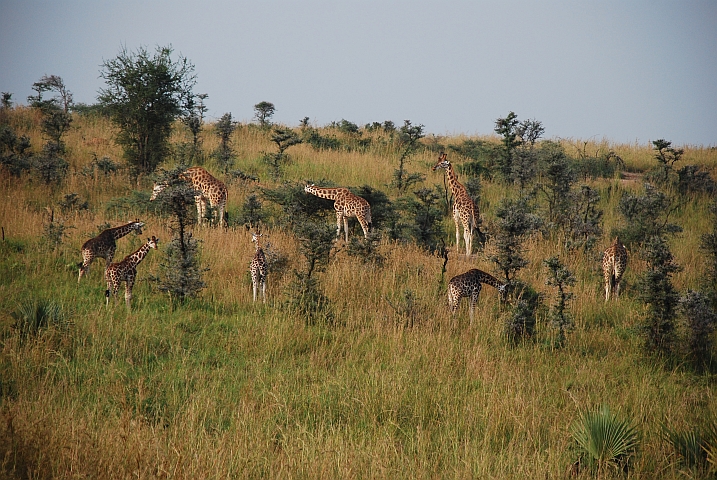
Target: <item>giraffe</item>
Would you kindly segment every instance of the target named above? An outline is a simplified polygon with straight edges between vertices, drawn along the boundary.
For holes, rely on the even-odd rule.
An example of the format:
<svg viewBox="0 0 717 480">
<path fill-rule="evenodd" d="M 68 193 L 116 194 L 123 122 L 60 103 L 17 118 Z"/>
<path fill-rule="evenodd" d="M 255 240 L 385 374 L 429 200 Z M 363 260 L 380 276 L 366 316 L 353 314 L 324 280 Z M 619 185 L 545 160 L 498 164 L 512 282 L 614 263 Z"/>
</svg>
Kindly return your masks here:
<svg viewBox="0 0 717 480">
<path fill-rule="evenodd" d="M 155 236 L 151 236 L 138 250 L 124 258 L 121 262 L 110 264 L 105 271 L 105 275 L 108 287 L 105 293 L 106 299 L 106 305 L 109 306 L 110 296 L 116 294 L 122 281 L 126 282 L 125 295 L 126 306 L 129 311 L 130 307 L 130 303 L 132 295 L 132 290 L 136 276 L 136 267 L 146 256 L 150 249 L 156 249 L 159 241 Z"/>
<path fill-rule="evenodd" d="M 605 301 L 607 302 L 614 293 L 614 297 L 619 297 L 620 291 L 620 282 L 626 268 L 628 260 L 628 252 L 624 245 L 620 242 L 619 237 L 616 236 L 611 245 L 605 250 L 602 263 L 605 285 Z"/>
<path fill-rule="evenodd" d="M 501 297 L 501 301 L 505 299 L 507 291 L 507 284 L 501 281 L 489 274 L 479 269 L 471 269 L 464 273 L 451 278 L 448 287 L 448 302 L 452 315 L 455 316 L 461 298 L 466 297 L 470 297 L 470 322 L 473 322 L 474 309 L 478 299 L 483 283 L 497 288 Z"/>
<path fill-rule="evenodd" d="M 258 232 L 252 232 L 252 240 L 256 245 L 256 249 L 255 254 L 250 264 L 250 270 L 253 286 L 253 301 L 256 302 L 257 298 L 257 292 L 260 286 L 263 303 L 266 303 L 266 289 L 267 267 L 267 263 L 265 255 L 260 245 L 260 238 L 262 234 Z"/>
<path fill-rule="evenodd" d="M 142 235 L 142 228 L 144 224 L 138 220 L 113 228 L 105 229 L 97 236 L 88 240 L 82 245 L 81 252 L 84 261 L 78 264 L 79 269 L 78 284 L 81 279 L 88 271 L 91 264 L 97 256 L 106 259 L 106 267 L 112 262 L 116 249 L 116 241 L 133 231 L 136 231 L 138 235 Z"/>
<path fill-rule="evenodd" d="M 213 207 L 218 209 L 218 215 L 220 224 L 227 228 L 227 221 L 225 217 L 225 212 L 227 200 L 227 189 L 224 183 L 212 176 L 208 171 L 201 167 L 196 166 L 189 168 L 179 175 L 181 179 L 191 183 L 192 186 L 198 193 L 195 198 L 198 214 L 198 222 L 201 226 L 205 218 L 207 201 Z M 160 193 L 168 186 L 167 183 L 155 183 L 150 201 L 155 200 Z"/>
<path fill-rule="evenodd" d="M 366 238 L 372 227 L 371 216 L 371 209 L 369 203 L 363 198 L 353 194 L 346 188 L 323 188 L 312 185 L 305 185 L 305 192 L 310 193 L 321 198 L 333 200 L 337 218 L 337 238 L 340 237 L 342 222 L 343 221 L 345 236 L 345 241 L 348 242 L 348 217 L 356 217 L 362 228 Z"/>
<path fill-rule="evenodd" d="M 456 227 L 456 251 L 459 251 L 460 238 L 459 229 L 461 223 L 463 225 L 464 233 L 464 240 L 466 248 L 466 255 L 470 256 L 472 249 L 472 240 L 474 228 L 480 235 L 479 224 L 479 213 L 475 204 L 465 188 L 458 180 L 451 163 L 447 159 L 447 153 L 441 153 L 435 166 L 432 167 L 432 171 L 442 168 L 446 170 L 449 186 L 454 197 L 453 210 L 453 217 Z"/>
</svg>

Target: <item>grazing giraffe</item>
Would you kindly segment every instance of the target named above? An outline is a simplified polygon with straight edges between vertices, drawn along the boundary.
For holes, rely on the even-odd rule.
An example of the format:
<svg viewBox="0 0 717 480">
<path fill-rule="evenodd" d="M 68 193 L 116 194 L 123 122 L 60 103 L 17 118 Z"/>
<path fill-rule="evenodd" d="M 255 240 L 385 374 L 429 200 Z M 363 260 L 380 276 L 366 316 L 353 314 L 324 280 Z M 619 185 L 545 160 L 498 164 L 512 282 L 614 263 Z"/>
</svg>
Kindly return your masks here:
<svg viewBox="0 0 717 480">
<path fill-rule="evenodd" d="M 465 188 L 458 180 L 451 163 L 447 159 L 447 153 L 441 153 L 439 157 L 438 162 L 432 169 L 432 171 L 442 168 L 446 170 L 449 186 L 454 197 L 453 210 L 453 217 L 456 227 L 456 250 L 458 253 L 460 241 L 459 227 L 462 223 L 464 231 L 464 240 L 466 248 L 466 255 L 469 256 L 472 252 L 472 240 L 474 228 L 480 235 L 479 224 L 479 213 L 477 207 Z"/>
<path fill-rule="evenodd" d="M 473 322 L 474 309 L 478 299 L 483 283 L 490 285 L 498 289 L 502 301 L 506 298 L 507 284 L 487 273 L 478 269 L 471 269 L 465 273 L 452 277 L 448 286 L 448 302 L 452 315 L 455 315 L 459 305 L 460 300 L 464 297 L 470 297 L 470 322 Z"/>
<path fill-rule="evenodd" d="M 619 297 L 620 291 L 620 282 L 626 268 L 628 260 L 628 252 L 624 245 L 620 242 L 619 237 L 616 236 L 611 245 L 605 250 L 602 263 L 605 285 L 605 301 L 608 301 L 614 292 L 614 297 Z"/>
<path fill-rule="evenodd" d="M 112 262 L 116 249 L 116 241 L 133 231 L 136 231 L 138 235 L 142 234 L 142 228 L 145 224 L 138 220 L 113 228 L 105 229 L 97 236 L 88 240 L 82 245 L 81 252 L 84 261 L 78 264 L 79 269 L 78 284 L 81 279 L 88 271 L 91 264 L 97 256 L 106 260 L 106 267 Z"/>
<path fill-rule="evenodd" d="M 151 236 L 138 250 L 124 258 L 121 262 L 110 264 L 105 271 L 105 275 L 108 287 L 105 293 L 106 299 L 106 305 L 109 306 L 110 296 L 116 294 L 122 281 L 126 282 L 125 297 L 127 309 L 130 309 L 130 303 L 132 295 L 132 290 L 136 277 L 136 267 L 146 256 L 150 249 L 156 249 L 159 241 L 155 236 Z"/>
<path fill-rule="evenodd" d="M 255 254 L 250 264 L 250 272 L 253 285 L 253 301 L 256 302 L 257 298 L 257 292 L 260 286 L 263 303 L 266 303 L 266 289 L 267 267 L 268 267 L 265 255 L 260 245 L 260 238 L 262 234 L 258 232 L 252 232 L 252 240 L 256 245 L 256 249 Z"/>
<path fill-rule="evenodd" d="M 179 175 L 181 179 L 191 183 L 192 186 L 198 193 L 195 198 L 198 214 L 198 222 L 201 226 L 205 218 L 207 201 L 213 207 L 218 209 L 219 223 L 227 228 L 227 221 L 225 217 L 225 212 L 228 192 L 225 184 L 211 175 L 208 171 L 201 167 L 195 166 L 188 169 Z M 150 200 L 155 200 L 160 193 L 167 187 L 167 183 L 155 183 Z"/>
<path fill-rule="evenodd" d="M 323 188 L 312 185 L 305 185 L 305 192 L 310 193 L 321 198 L 333 200 L 337 218 L 337 238 L 340 237 L 342 222 L 344 227 L 345 237 L 345 241 L 348 242 L 348 217 L 356 217 L 362 228 L 366 238 L 372 226 L 370 204 L 363 198 L 352 193 L 346 188 Z"/>
</svg>

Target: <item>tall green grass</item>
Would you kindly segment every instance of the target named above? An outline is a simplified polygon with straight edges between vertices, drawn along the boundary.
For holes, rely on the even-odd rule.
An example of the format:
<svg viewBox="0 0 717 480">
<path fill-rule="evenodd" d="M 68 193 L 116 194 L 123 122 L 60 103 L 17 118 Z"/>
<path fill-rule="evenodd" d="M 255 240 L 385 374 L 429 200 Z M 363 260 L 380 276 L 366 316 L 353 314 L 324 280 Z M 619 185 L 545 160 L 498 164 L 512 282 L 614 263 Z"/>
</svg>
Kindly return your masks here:
<svg viewBox="0 0 717 480">
<path fill-rule="evenodd" d="M 448 312 L 444 282 L 472 267 L 493 271 L 480 251 L 470 258 L 450 253 L 446 276 L 441 284 L 442 259 L 410 244 L 383 242 L 384 266 L 377 268 L 348 255 L 339 241 L 327 271 L 317 276 L 336 316 L 332 324 L 310 324 L 284 310 L 292 268 L 301 268 L 295 239 L 285 231 L 267 226 L 264 239 L 290 259 L 284 274 L 269 273 L 267 305 L 252 304 L 248 266 L 254 254 L 250 231 L 196 228 L 208 283 L 200 298 L 175 306 L 156 287 L 151 277 L 158 274 L 161 255 L 150 255 L 139 267 L 130 313 L 120 301 L 105 309 L 101 259 L 77 285 L 77 267 L 82 243 L 106 221 L 113 225 L 138 218 L 147 224 L 142 238 L 131 235 L 118 241 L 117 260 L 133 252 L 149 234 L 169 239 L 165 221 L 134 204 L 106 210 L 111 200 L 152 189 L 150 177 L 131 185 L 125 172 L 91 178 L 78 174 L 96 153 L 119 161 L 122 153 L 111 143 L 113 128 L 102 119 L 79 118 L 67 138 L 71 174 L 63 185 L 49 189 L 28 178 L 15 179 L 0 173 L 0 222 L 6 237 L 0 248 L 0 440 L 1 476 L 12 477 L 335 478 L 561 478 L 577 458 L 569 428 L 581 413 L 604 404 L 631 421 L 642 433 L 640 448 L 629 465 L 631 478 L 681 478 L 681 467 L 660 429 L 665 422 L 694 425 L 716 413 L 715 388 L 711 374 L 697 375 L 679 367 L 670 369 L 641 352 L 638 328 L 644 308 L 635 298 L 633 286 L 643 266 L 635 254 L 630 258 L 623 298 L 607 305 L 603 300 L 599 250 L 608 245 L 610 232 L 622 220 L 616 210 L 620 191 L 641 191 L 639 180 L 599 179 L 589 183 L 601 193 L 605 235 L 596 252 L 569 254 L 558 244 L 537 236 L 524 243 L 530 264 L 519 277 L 549 296 L 542 260 L 556 255 L 578 277 L 570 307 L 575 325 L 561 350 L 546 348 L 540 340 L 512 346 L 504 340 L 497 292 L 488 286 L 481 294 L 472 326 L 465 301 L 454 324 Z M 285 178 L 292 181 L 327 179 L 340 186 L 370 185 L 396 197 L 388 185 L 398 159 L 375 133 L 375 145 L 364 151 L 315 151 L 308 145 L 291 146 Z M 685 229 L 671 244 L 677 262 L 685 268 L 674 280 L 678 289 L 697 288 L 703 272 L 698 245 L 701 234 L 710 230 L 705 199 L 681 205 L 674 220 Z M 236 213 L 247 196 L 265 186 L 275 188 L 259 158 L 273 146 L 266 133 L 244 125 L 235 132 L 236 167 L 260 177 L 260 181 L 229 184 L 229 212 Z M 27 338 L 13 327 L 13 312 L 32 299 L 52 299 L 69 322 L 67 327 Z M 612 145 L 605 141 L 585 147 L 615 149 L 633 173 L 649 169 L 652 152 L 648 145 Z M 53 251 L 42 240 L 49 206 L 69 228 L 63 243 Z M 506 191 L 505 187 L 484 180 L 480 209 L 486 223 Z M 435 155 L 427 151 L 412 157 L 407 169 L 426 174 L 426 185 L 442 185 L 442 176 L 429 171 Z M 10 120 L 40 148 L 37 122 L 31 111 L 18 109 Z M 89 201 L 90 209 L 58 215 L 57 203 L 70 191 Z M 687 147 L 685 156 L 715 171 L 717 152 Z M 410 327 L 397 308 L 411 292 L 415 322 Z M 205 152 L 217 147 L 218 142 L 208 125 L 203 134 Z M 538 319 L 538 337 L 548 331 L 543 314 Z M 451 219 L 444 221 L 448 243 L 453 236 Z M 187 141 L 179 126 L 173 141 Z M 459 139 L 440 138 L 446 145 Z"/>
</svg>

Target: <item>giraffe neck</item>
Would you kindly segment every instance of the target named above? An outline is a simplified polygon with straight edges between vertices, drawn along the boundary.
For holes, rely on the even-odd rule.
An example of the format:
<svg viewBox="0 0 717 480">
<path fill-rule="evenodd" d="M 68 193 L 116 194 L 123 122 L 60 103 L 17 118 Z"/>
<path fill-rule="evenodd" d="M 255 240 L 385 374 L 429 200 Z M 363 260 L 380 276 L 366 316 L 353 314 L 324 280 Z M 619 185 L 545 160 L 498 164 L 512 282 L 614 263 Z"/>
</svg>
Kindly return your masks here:
<svg viewBox="0 0 717 480">
<path fill-rule="evenodd" d="M 307 190 L 311 193 L 321 198 L 329 199 L 334 200 L 338 197 L 339 190 L 335 188 L 323 188 L 312 186 Z"/>
<path fill-rule="evenodd" d="M 112 235 L 115 240 L 117 240 L 125 236 L 135 229 L 136 222 L 130 222 L 130 223 L 120 226 L 111 229 Z"/>
<path fill-rule="evenodd" d="M 454 196 L 458 196 L 458 194 L 463 193 L 465 189 L 461 183 L 458 180 L 452 165 L 450 162 L 446 168 L 449 186 Z"/>
<path fill-rule="evenodd" d="M 495 288 L 499 288 L 505 285 L 505 283 L 499 280 L 493 276 L 485 272 L 481 272 L 482 274 L 481 282 L 494 287 Z"/>
<path fill-rule="evenodd" d="M 150 249 L 151 249 L 150 242 L 148 242 L 143 245 L 136 251 L 134 253 L 127 257 L 128 262 L 131 266 L 135 266 L 139 264 L 146 256 Z"/>
</svg>

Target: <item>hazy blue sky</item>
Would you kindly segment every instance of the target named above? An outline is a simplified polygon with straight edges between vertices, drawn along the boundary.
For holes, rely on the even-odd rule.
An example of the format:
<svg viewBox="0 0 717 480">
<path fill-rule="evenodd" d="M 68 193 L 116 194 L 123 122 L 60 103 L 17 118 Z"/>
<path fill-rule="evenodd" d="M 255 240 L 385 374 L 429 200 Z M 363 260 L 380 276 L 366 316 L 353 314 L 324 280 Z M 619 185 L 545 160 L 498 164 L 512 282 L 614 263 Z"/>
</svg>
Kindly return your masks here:
<svg viewBox="0 0 717 480">
<path fill-rule="evenodd" d="M 393 120 L 398 126 L 408 119 L 434 134 L 490 134 L 496 119 L 514 111 L 520 120 L 535 119 L 544 123 L 546 138 L 605 139 L 616 142 L 647 142 L 664 137 L 676 146 L 688 144 L 717 145 L 717 1 L 469 1 L 313 1 L 309 0 L 203 1 L 0 0 L 0 91 L 11 92 L 15 101 L 25 104 L 33 83 L 46 74 L 61 76 L 77 102 L 94 103 L 103 82 L 99 77 L 102 62 L 117 56 L 123 45 L 129 50 L 169 45 L 196 65 L 196 93 L 207 93 L 210 119 L 229 112 L 238 120 L 251 121 L 255 104 L 266 100 L 277 106 L 274 120 L 294 127 L 306 116 L 317 126 L 345 119 L 361 125 L 374 121 Z"/>
</svg>

